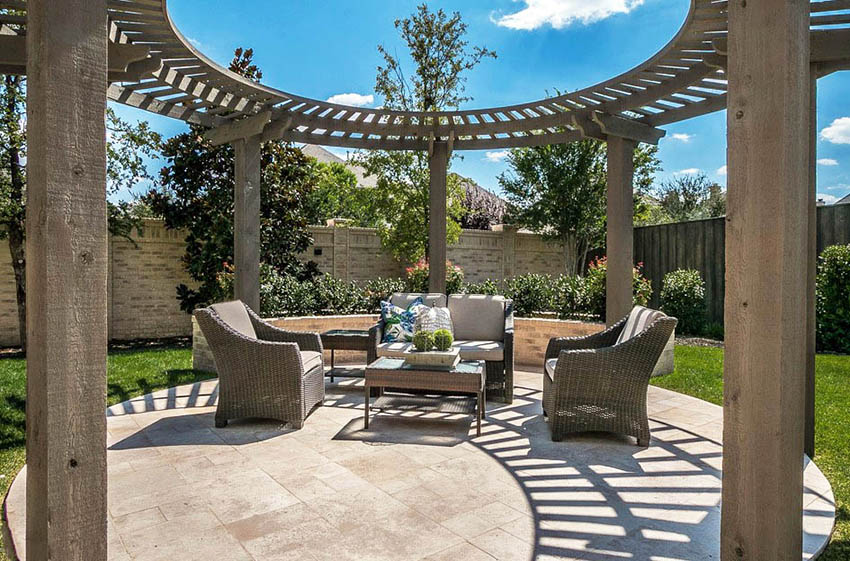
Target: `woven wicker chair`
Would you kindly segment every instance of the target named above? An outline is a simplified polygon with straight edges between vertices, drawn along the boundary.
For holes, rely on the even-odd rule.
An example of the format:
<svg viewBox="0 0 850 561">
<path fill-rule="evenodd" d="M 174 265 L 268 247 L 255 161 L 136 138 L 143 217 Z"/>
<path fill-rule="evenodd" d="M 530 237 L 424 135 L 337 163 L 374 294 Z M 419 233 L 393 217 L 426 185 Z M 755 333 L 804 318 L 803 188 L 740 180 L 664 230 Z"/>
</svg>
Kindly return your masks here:
<svg viewBox="0 0 850 561">
<path fill-rule="evenodd" d="M 214 356 L 219 378 L 219 391 L 215 422 L 217 428 L 224 428 L 230 419 L 249 417 L 266 418 L 287 422 L 296 429 L 300 429 L 305 419 L 314 407 L 322 404 L 324 397 L 324 369 L 321 340 L 319 334 L 286 331 L 267 324 L 240 301 L 223 303 L 196 310 L 194 314 Z"/>
<path fill-rule="evenodd" d="M 548 418 L 553 441 L 560 441 L 569 433 L 592 431 L 609 431 L 636 437 L 640 446 L 649 446 L 650 436 L 646 406 L 648 385 L 652 372 L 678 321 L 660 312 L 636 306 L 628 316 L 604 331 L 585 337 L 551 339 L 547 348 L 544 375 L 543 408 Z"/>
</svg>

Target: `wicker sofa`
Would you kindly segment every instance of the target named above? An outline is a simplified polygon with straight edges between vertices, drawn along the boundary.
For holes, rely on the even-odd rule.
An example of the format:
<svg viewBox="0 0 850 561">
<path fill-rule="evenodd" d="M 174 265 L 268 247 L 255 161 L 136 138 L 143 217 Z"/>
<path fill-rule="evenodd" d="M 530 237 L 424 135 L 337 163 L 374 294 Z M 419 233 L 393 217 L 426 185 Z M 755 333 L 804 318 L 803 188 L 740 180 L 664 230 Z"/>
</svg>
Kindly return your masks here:
<svg viewBox="0 0 850 561">
<path fill-rule="evenodd" d="M 266 323 L 240 300 L 212 305 L 193 312 L 199 325 L 212 350 L 219 376 L 219 391 L 215 422 L 215 427 L 224 428 L 231 419 L 250 417 L 267 418 L 287 422 L 294 428 L 299 429 L 312 409 L 324 401 L 324 369 L 321 340 L 318 334 L 282 330 Z"/>
<path fill-rule="evenodd" d="M 459 348 L 462 360 L 485 360 L 488 397 L 498 397 L 506 403 L 512 403 L 514 361 L 513 344 L 514 330 L 512 301 L 499 296 L 466 294 L 449 296 L 433 293 L 394 293 L 389 302 L 404 309 L 420 296 L 428 307 L 447 307 L 451 315 L 455 340 L 453 346 Z M 383 343 L 383 324 L 381 320 L 369 330 L 370 341 L 366 357 L 369 363 L 383 356 L 402 356 L 413 344 L 404 342 Z"/>
<path fill-rule="evenodd" d="M 553 441 L 562 440 L 566 434 L 589 431 L 608 431 L 634 436 L 640 446 L 649 446 L 650 435 L 646 405 L 649 380 L 659 358 L 675 328 L 677 320 L 658 311 L 636 306 L 628 316 L 604 331 L 585 337 L 551 339 L 547 348 L 544 373 L 543 409 L 548 419 Z"/>
</svg>

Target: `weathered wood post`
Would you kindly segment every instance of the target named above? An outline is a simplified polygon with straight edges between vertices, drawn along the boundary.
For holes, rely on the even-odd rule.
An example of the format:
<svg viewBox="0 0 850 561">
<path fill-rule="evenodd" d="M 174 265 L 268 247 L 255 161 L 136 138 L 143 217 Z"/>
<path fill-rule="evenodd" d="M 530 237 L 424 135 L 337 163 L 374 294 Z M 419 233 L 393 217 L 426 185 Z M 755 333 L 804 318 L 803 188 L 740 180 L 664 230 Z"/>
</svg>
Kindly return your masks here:
<svg viewBox="0 0 850 561">
<path fill-rule="evenodd" d="M 430 269 L 429 282 L 429 292 L 446 293 L 446 268 L 447 244 L 446 240 L 447 230 L 447 176 L 449 152 L 447 141 L 435 141 L 429 157 L 429 170 L 430 182 L 429 203 L 430 207 L 429 216 L 429 252 L 428 256 Z"/>
<path fill-rule="evenodd" d="M 27 234 L 26 247 L 27 289 L 27 499 L 26 536 L 28 560 L 106 561 L 107 555 L 106 419 L 107 281 L 106 140 L 105 120 L 107 77 L 107 4 L 105 0 L 41 0 L 27 2 L 28 152 Z"/>
<path fill-rule="evenodd" d="M 802 555 L 802 470 L 807 334 L 807 268 L 809 261 L 808 207 L 810 200 L 809 154 L 810 150 L 809 1 L 800 0 L 729 2 L 728 105 L 728 202 L 726 250 L 724 436 L 721 536 L 721 558 L 725 561 L 755 560 L 798 561 Z"/>
<path fill-rule="evenodd" d="M 610 326 L 628 314 L 633 305 L 633 222 L 634 206 L 633 195 L 634 153 L 636 141 L 609 135 L 607 142 L 607 227 L 606 244 L 607 266 L 606 289 L 606 323 Z"/>
<path fill-rule="evenodd" d="M 235 159 L 234 252 L 235 275 L 234 282 L 234 296 L 256 312 L 260 312 L 259 276 L 260 266 L 261 167 L 261 136 L 256 135 L 233 141 Z"/>
</svg>

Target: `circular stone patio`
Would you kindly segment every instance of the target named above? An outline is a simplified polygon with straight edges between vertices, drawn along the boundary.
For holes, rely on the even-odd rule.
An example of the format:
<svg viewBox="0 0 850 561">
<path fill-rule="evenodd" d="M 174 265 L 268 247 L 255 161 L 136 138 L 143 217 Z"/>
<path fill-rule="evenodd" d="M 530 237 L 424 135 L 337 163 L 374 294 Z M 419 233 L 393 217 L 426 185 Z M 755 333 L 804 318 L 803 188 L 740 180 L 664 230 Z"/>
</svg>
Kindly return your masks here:
<svg viewBox="0 0 850 561">
<path fill-rule="evenodd" d="M 490 403 L 481 438 L 473 438 L 472 417 L 379 413 L 364 432 L 362 380 L 348 379 L 327 386 L 326 406 L 316 409 L 299 432 L 265 421 L 232 422 L 225 430 L 212 428 L 217 385 L 214 381 L 168 389 L 108 409 L 109 560 L 275 560 L 390 561 L 415 560 L 476 561 L 643 559 L 688 560 L 719 559 L 722 408 L 653 386 L 648 393 L 653 441 L 648 449 L 637 448 L 630 440 L 608 435 L 580 436 L 552 443 L 541 410 L 541 374 L 518 372 L 513 405 Z M 828 541 L 834 521 L 834 501 L 830 485 L 814 463 L 805 462 L 804 559 L 818 555 Z M 5 507 L 17 555 L 24 559 L 25 471 L 14 481 Z"/>
</svg>

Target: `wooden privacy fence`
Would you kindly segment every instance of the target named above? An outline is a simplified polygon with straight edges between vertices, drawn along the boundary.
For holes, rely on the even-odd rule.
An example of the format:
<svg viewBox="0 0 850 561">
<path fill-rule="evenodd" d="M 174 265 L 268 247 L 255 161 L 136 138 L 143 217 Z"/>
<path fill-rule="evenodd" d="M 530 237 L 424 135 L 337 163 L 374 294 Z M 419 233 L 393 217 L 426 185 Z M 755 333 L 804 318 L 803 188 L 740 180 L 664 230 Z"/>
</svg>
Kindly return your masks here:
<svg viewBox="0 0 850 561">
<path fill-rule="evenodd" d="M 724 310 L 725 270 L 725 217 L 634 228 L 634 262 L 643 263 L 644 276 L 651 280 L 653 289 L 650 305 L 654 307 L 660 306 L 660 296 L 663 278 L 669 272 L 679 269 L 691 268 L 700 271 L 706 284 L 706 295 L 709 321 L 722 323 Z M 818 254 L 830 245 L 850 243 L 850 204 L 838 204 L 817 208 L 817 240 Z"/>
</svg>

